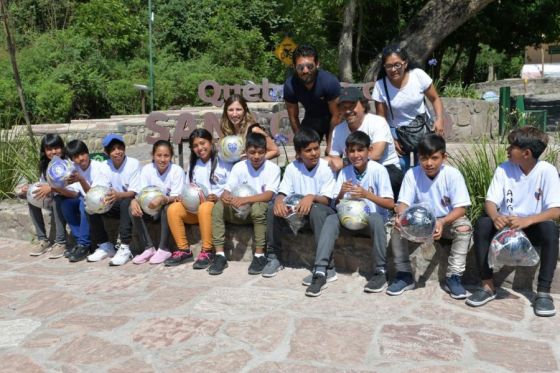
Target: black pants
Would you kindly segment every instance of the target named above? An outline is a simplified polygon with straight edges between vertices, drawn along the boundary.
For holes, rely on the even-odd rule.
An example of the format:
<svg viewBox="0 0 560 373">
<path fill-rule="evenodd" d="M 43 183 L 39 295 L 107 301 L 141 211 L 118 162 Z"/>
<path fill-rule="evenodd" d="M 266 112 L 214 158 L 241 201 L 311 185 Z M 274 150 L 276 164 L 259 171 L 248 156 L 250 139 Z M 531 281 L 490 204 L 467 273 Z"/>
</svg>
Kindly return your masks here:
<svg viewBox="0 0 560 373">
<path fill-rule="evenodd" d="M 331 116 L 317 117 L 309 117 L 305 116 L 301 123 L 301 128 L 307 128 L 315 130 L 319 135 L 322 142 L 324 135 L 329 136 L 329 132 L 330 126 Z"/>
<path fill-rule="evenodd" d="M 389 165 L 385 166 L 385 167 L 388 172 L 394 197 L 394 201 L 397 202 L 403 178 L 404 178 L 404 174 L 402 170 L 400 168 L 393 164 L 394 165 Z"/>
<path fill-rule="evenodd" d="M 129 209 L 131 198 L 124 198 L 126 199 L 121 199 L 114 203 L 111 209 L 106 214 L 99 214 L 87 215 L 90 223 L 90 232 L 92 240 L 99 244 L 104 243 L 109 241 L 108 235 L 105 229 L 104 220 L 108 218 L 115 218 L 119 219 L 119 232 L 121 243 L 128 245 L 132 242 L 132 221 L 129 213 Z"/>
<path fill-rule="evenodd" d="M 540 267 L 538 277 L 537 292 L 550 292 L 551 285 L 553 278 L 558 258 L 559 248 L 559 237 L 558 228 L 554 221 L 545 221 L 531 226 L 523 230 L 531 242 L 535 246 L 540 246 Z M 476 222 L 473 235 L 476 258 L 480 274 L 482 280 L 488 280 L 493 278 L 493 271 L 489 268 L 488 259 L 489 247 L 492 239 L 497 231 L 491 219 L 487 216 L 482 216 Z"/>
</svg>

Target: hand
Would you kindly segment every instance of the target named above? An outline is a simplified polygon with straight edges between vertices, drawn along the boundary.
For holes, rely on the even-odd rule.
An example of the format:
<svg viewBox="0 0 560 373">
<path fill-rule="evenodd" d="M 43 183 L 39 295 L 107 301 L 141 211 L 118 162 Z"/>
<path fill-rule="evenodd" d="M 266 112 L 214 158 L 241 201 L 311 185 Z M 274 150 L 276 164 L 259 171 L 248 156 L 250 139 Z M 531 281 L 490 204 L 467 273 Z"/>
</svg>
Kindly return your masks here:
<svg viewBox="0 0 560 373">
<path fill-rule="evenodd" d="M 108 204 L 112 204 L 116 202 L 119 198 L 118 193 L 116 190 L 112 189 L 111 190 L 107 195 L 105 199 L 105 202 Z"/>
<path fill-rule="evenodd" d="M 68 177 L 67 184 L 71 184 L 76 182 L 80 182 L 81 178 L 81 174 L 77 171 L 72 171 L 71 175 Z"/>
<path fill-rule="evenodd" d="M 207 201 L 216 203 L 218 200 L 218 196 L 214 194 L 209 194 L 206 199 L 207 199 Z"/>
<path fill-rule="evenodd" d="M 510 225 L 510 218 L 507 216 L 501 215 L 497 215 L 496 217 L 492 219 L 493 223 L 495 227 L 498 231 L 503 229 L 505 227 Z"/>
<path fill-rule="evenodd" d="M 341 192 L 346 193 L 351 192 L 353 185 L 351 181 L 344 181 L 341 187 Z"/>
<path fill-rule="evenodd" d="M 300 216 L 304 216 L 309 215 L 311 209 L 313 204 L 314 196 L 314 195 L 309 194 L 311 195 L 307 195 L 302 199 L 300 201 L 296 207 L 296 211 Z"/>
<path fill-rule="evenodd" d="M 399 141 L 400 140 L 394 139 L 394 144 L 396 152 L 401 156 L 405 155 L 404 151 L 403 150 Z"/>
<path fill-rule="evenodd" d="M 433 127 L 435 133 L 441 136 L 444 136 L 444 123 L 443 118 L 438 117 L 435 121 Z"/>
<path fill-rule="evenodd" d="M 141 217 L 143 216 L 143 212 L 139 203 L 136 199 L 131 200 L 130 209 L 132 216 L 137 217 Z"/>
<path fill-rule="evenodd" d="M 165 204 L 165 202 L 167 198 L 166 196 L 161 196 L 152 200 L 148 205 L 149 208 L 151 209 L 155 209 Z"/>
<path fill-rule="evenodd" d="M 443 230 L 443 224 L 440 219 L 437 219 L 436 221 L 435 228 L 434 232 L 432 236 L 434 240 L 435 241 L 439 240 L 442 236 Z"/>
<path fill-rule="evenodd" d="M 238 208 L 248 203 L 246 200 L 246 197 L 231 197 L 231 201 L 230 203 L 233 207 Z"/>
<path fill-rule="evenodd" d="M 327 157 L 328 163 L 328 165 L 335 173 L 344 167 L 344 163 L 342 158 L 333 156 L 328 156 L 330 157 Z"/>
<path fill-rule="evenodd" d="M 29 184 L 24 184 L 26 185 L 23 185 L 19 188 L 16 187 L 16 191 L 19 197 L 25 197 L 27 193 L 29 188 Z"/>
<path fill-rule="evenodd" d="M 521 230 L 526 228 L 532 225 L 531 217 L 525 217 L 511 216 L 509 220 L 509 226 L 514 229 L 519 229 Z"/>
<path fill-rule="evenodd" d="M 357 185 L 353 185 L 350 191 L 349 191 L 352 198 L 360 199 L 365 198 L 366 198 L 367 194 L 367 190 L 362 187 L 363 186 Z"/>
<path fill-rule="evenodd" d="M 232 201 L 232 196 L 230 192 L 224 191 L 224 192 L 221 197 L 222 202 L 227 205 L 231 205 Z"/>
<path fill-rule="evenodd" d="M 50 195 L 51 193 L 51 187 L 47 184 L 40 184 L 40 185 L 34 192 L 35 197 L 39 199 L 44 199 Z"/>
<path fill-rule="evenodd" d="M 287 207 L 284 202 L 284 198 L 276 198 L 273 209 L 274 215 L 280 217 L 285 217 L 289 215 L 290 211 Z"/>
</svg>

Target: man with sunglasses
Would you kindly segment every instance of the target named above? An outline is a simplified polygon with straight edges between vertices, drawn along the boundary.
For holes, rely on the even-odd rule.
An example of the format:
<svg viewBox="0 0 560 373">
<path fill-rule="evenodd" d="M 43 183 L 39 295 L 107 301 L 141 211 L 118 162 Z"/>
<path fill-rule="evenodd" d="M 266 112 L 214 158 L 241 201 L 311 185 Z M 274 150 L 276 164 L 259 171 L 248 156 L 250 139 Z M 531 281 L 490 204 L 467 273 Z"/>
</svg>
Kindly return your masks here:
<svg viewBox="0 0 560 373">
<path fill-rule="evenodd" d="M 337 99 L 340 94 L 340 84 L 337 78 L 332 74 L 319 68 L 318 53 L 314 47 L 307 45 L 298 46 L 292 55 L 295 73 L 287 79 L 284 85 L 284 97 L 292 130 L 296 134 L 302 127 L 313 129 L 320 135 L 321 141 L 326 134 L 327 140 L 327 152 L 330 147 L 332 130 L 340 122 L 337 107 Z M 303 121 L 299 121 L 299 107 L 297 103 L 301 103 L 305 110 Z"/>
</svg>

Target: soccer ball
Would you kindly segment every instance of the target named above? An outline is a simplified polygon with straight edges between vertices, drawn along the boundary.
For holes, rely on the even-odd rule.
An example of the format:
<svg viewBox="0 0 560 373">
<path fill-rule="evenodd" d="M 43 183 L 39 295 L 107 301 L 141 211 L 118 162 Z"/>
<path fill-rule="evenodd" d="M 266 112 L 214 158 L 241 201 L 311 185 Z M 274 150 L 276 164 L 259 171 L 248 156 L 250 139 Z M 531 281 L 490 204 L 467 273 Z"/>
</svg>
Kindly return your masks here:
<svg viewBox="0 0 560 373">
<path fill-rule="evenodd" d="M 112 205 L 106 202 L 107 197 L 111 190 L 110 188 L 101 185 L 97 185 L 90 188 L 86 194 L 84 201 L 85 203 L 85 209 L 88 214 L 103 214 L 107 212 L 111 209 Z"/>
<path fill-rule="evenodd" d="M 203 185 L 199 185 L 195 183 L 187 183 L 184 187 L 181 194 L 183 204 L 186 210 L 191 213 L 196 214 L 201 203 L 205 201 L 208 195 L 208 189 Z"/>
<path fill-rule="evenodd" d="M 431 239 L 435 229 L 436 219 L 434 212 L 428 206 L 422 205 L 413 205 L 408 208 L 405 211 L 400 217 L 400 223 L 402 236 L 411 241 L 419 243 L 425 242 Z"/>
<path fill-rule="evenodd" d="M 137 197 L 138 200 L 143 211 L 147 214 L 152 216 L 152 217 L 156 216 L 161 209 L 161 205 L 160 205 L 153 209 L 148 206 L 154 199 L 165 196 L 165 195 L 158 187 L 154 186 L 147 186 L 141 190 Z"/>
<path fill-rule="evenodd" d="M 40 183 L 34 183 L 29 185 L 26 197 L 28 202 L 29 203 L 34 206 L 39 208 L 46 209 L 50 208 L 52 205 L 53 200 L 51 196 L 50 195 L 43 199 L 38 199 L 34 193 L 42 184 Z"/>
<path fill-rule="evenodd" d="M 289 211 L 289 215 L 285 217 L 290 227 L 294 234 L 295 234 L 304 226 L 306 222 L 307 216 L 302 216 L 295 212 L 296 207 L 304 197 L 303 195 L 299 194 L 291 194 L 284 199 L 284 202 L 287 207 Z"/>
<path fill-rule="evenodd" d="M 236 197 L 248 197 L 253 196 L 257 194 L 253 187 L 247 184 L 239 184 L 232 189 L 231 194 Z M 246 204 L 238 208 L 234 208 L 237 216 L 243 219 L 247 217 L 250 212 L 251 206 L 250 204 Z"/>
<path fill-rule="evenodd" d="M 49 162 L 46 172 L 46 178 L 48 182 L 51 186 L 61 188 L 65 186 L 69 177 L 75 169 L 74 163 L 72 161 L 59 158 L 60 157 L 56 156 Z"/>
<path fill-rule="evenodd" d="M 523 231 L 506 227 L 497 233 L 492 240 L 490 245 L 490 249 L 488 257 L 488 263 L 490 268 L 497 266 L 507 265 L 512 266 L 532 266 L 537 264 L 540 259 L 538 254 L 528 238 Z"/>
<path fill-rule="evenodd" d="M 368 225 L 369 219 L 370 210 L 367 204 L 363 200 L 342 199 L 339 203 L 337 207 L 337 214 L 339 218 L 341 225 L 350 230 L 360 230 L 364 228 Z"/>
<path fill-rule="evenodd" d="M 225 137 L 220 141 L 218 155 L 223 161 L 232 163 L 240 160 L 242 155 L 244 151 L 244 139 L 240 136 L 235 135 L 231 135 Z"/>
</svg>

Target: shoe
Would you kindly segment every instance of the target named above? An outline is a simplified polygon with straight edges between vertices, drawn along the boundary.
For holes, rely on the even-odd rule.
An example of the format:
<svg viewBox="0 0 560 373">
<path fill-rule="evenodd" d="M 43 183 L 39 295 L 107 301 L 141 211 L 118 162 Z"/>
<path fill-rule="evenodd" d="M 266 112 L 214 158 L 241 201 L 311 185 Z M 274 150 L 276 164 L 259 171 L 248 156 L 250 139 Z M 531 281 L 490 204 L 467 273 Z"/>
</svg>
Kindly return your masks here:
<svg viewBox="0 0 560 373">
<path fill-rule="evenodd" d="M 276 275 L 279 271 L 283 269 L 283 267 L 280 262 L 277 258 L 269 258 L 268 257 L 267 262 L 262 271 L 262 276 L 268 278 L 276 276 Z"/>
<path fill-rule="evenodd" d="M 213 252 L 209 251 L 200 251 L 199 255 L 198 255 L 196 260 L 193 264 L 193 269 L 205 269 L 207 268 L 211 265 L 214 260 L 215 255 Z"/>
<path fill-rule="evenodd" d="M 29 254 L 31 256 L 39 256 L 44 254 L 50 251 L 50 245 L 49 241 L 45 240 L 40 240 L 40 242 L 39 242 L 32 247 Z"/>
<path fill-rule="evenodd" d="M 154 255 L 156 251 L 153 247 L 144 250 L 141 254 L 134 257 L 132 261 L 135 264 L 142 264 L 148 262 L 149 259 Z"/>
<path fill-rule="evenodd" d="M 327 280 L 325 275 L 321 273 L 314 273 L 312 278 L 312 282 L 310 286 L 308 286 L 307 291 L 306 289 L 305 295 L 312 297 L 317 297 L 321 295 L 323 290 L 328 287 Z"/>
<path fill-rule="evenodd" d="M 496 297 L 496 291 L 492 292 L 491 290 L 486 290 L 482 288 L 479 288 L 472 293 L 466 300 L 466 304 L 473 307 L 478 307 L 483 305 L 495 299 Z"/>
<path fill-rule="evenodd" d="M 116 252 L 112 243 L 106 242 L 107 243 L 100 244 L 93 254 L 92 254 L 87 257 L 87 261 L 90 262 L 97 262 L 107 258 L 108 257 L 112 257 L 114 256 Z"/>
<path fill-rule="evenodd" d="M 257 275 L 262 273 L 267 263 L 267 259 L 266 256 L 262 256 L 258 257 L 254 255 L 251 263 L 248 269 L 248 274 L 251 275 Z"/>
<path fill-rule="evenodd" d="M 448 292 L 451 297 L 455 299 L 463 299 L 467 298 L 467 293 L 461 282 L 461 277 L 458 275 L 452 275 L 446 278 L 445 283 L 444 289 Z"/>
<path fill-rule="evenodd" d="M 228 267 L 227 259 L 226 259 L 225 255 L 215 255 L 214 261 L 208 269 L 209 274 L 212 275 L 218 275 L 222 274 L 224 269 Z"/>
<path fill-rule="evenodd" d="M 130 250 L 129 245 L 121 244 L 116 246 L 117 251 L 116 252 L 116 253 L 110 261 L 109 264 L 111 266 L 120 266 L 125 264 L 132 259 L 132 254 Z"/>
<path fill-rule="evenodd" d="M 404 292 L 415 288 L 415 283 L 411 273 L 409 272 L 397 272 L 396 276 L 392 283 L 388 287 L 386 291 L 387 294 L 394 296 L 400 295 Z"/>
<path fill-rule="evenodd" d="M 377 272 L 369 279 L 368 283 L 364 286 L 364 291 L 368 293 L 377 293 L 381 292 L 387 288 L 387 278 L 386 273 L 382 272 Z"/>
<path fill-rule="evenodd" d="M 547 317 L 554 316 L 556 312 L 552 297 L 547 293 L 542 292 L 538 292 L 535 298 L 533 303 L 534 311 L 535 315 L 543 317 Z"/>
<path fill-rule="evenodd" d="M 69 262 L 78 262 L 83 260 L 86 259 L 90 252 L 90 248 L 91 247 L 87 246 L 78 245 L 75 249 L 70 255 L 68 259 L 69 259 Z"/>
<path fill-rule="evenodd" d="M 333 282 L 338 280 L 337 274 L 335 268 L 327 268 L 327 280 L 326 278 L 327 283 Z M 313 273 L 311 273 L 311 274 L 305 277 L 302 282 L 302 285 L 306 286 L 310 286 L 312 282 L 313 277 Z"/>
<path fill-rule="evenodd" d="M 171 257 L 164 261 L 164 265 L 167 266 L 177 266 L 185 263 L 189 261 L 192 261 L 193 257 L 193 252 L 189 249 L 187 250 L 178 250 L 172 253 Z"/>
<path fill-rule="evenodd" d="M 65 258 L 69 258 L 72 253 L 76 250 L 77 246 L 73 246 L 75 247 L 68 248 L 65 250 L 63 255 Z"/>
<path fill-rule="evenodd" d="M 52 247 L 50 252 L 49 259 L 57 259 L 63 257 L 66 250 L 66 245 L 62 243 L 55 243 Z"/>
<path fill-rule="evenodd" d="M 163 263 L 172 256 L 172 252 L 158 248 L 154 255 L 149 259 L 149 263 L 154 265 Z"/>
</svg>

